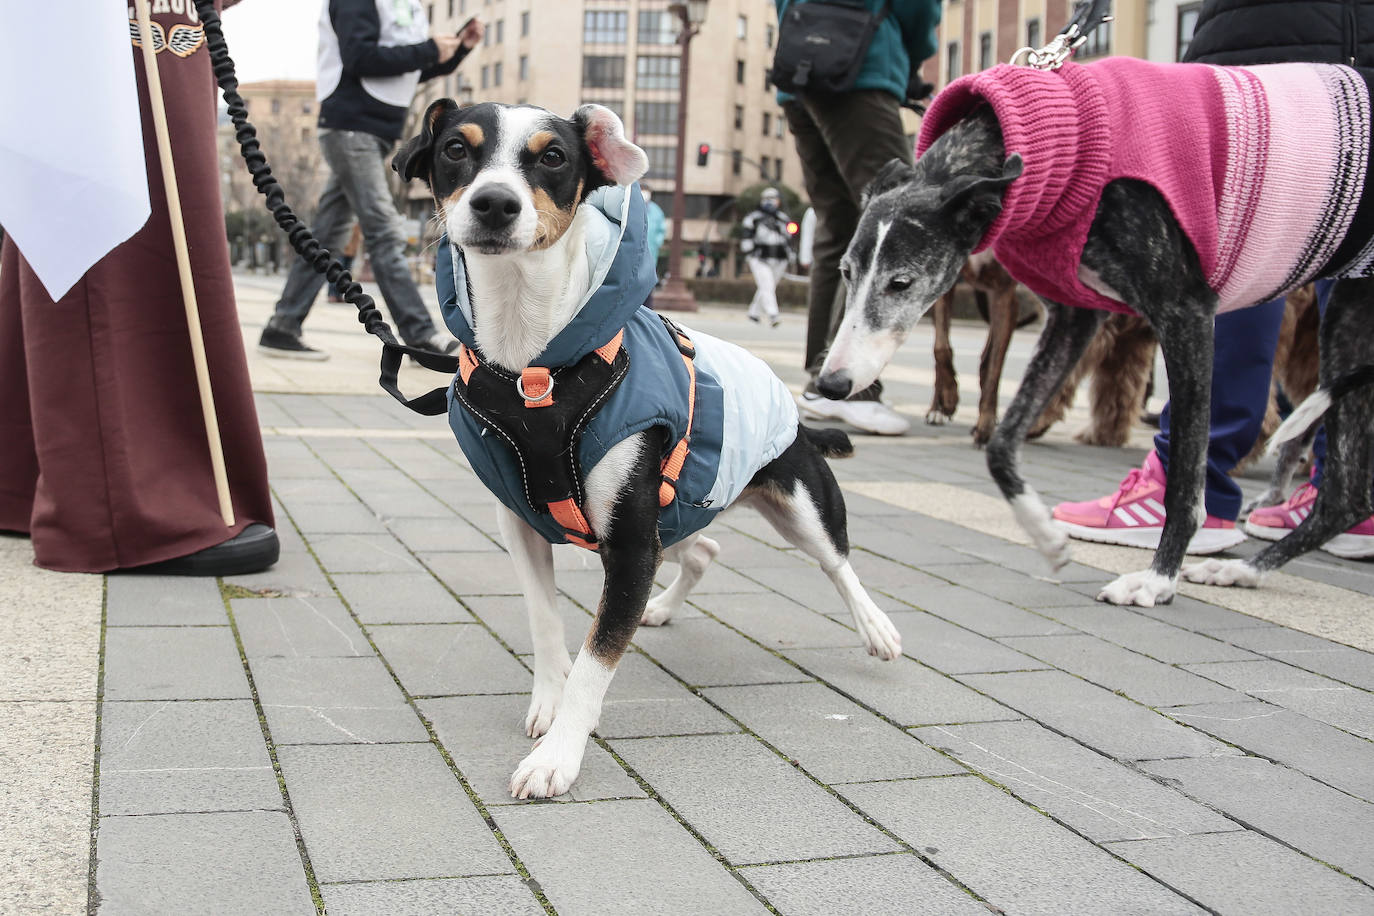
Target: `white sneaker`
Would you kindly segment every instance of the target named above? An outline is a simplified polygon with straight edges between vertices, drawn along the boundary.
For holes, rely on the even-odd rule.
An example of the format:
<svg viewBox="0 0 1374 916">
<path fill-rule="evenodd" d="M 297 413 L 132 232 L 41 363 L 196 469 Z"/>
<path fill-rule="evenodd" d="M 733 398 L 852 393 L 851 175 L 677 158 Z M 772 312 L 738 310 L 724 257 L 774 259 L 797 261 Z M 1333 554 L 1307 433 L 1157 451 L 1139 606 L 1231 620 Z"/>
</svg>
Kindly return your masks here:
<svg viewBox="0 0 1374 916">
<path fill-rule="evenodd" d="M 910 427 L 909 421 L 878 400 L 829 400 L 807 390 L 797 400 L 803 418 L 817 420 L 840 420 L 862 431 L 878 435 L 898 436 L 906 434 Z"/>
</svg>

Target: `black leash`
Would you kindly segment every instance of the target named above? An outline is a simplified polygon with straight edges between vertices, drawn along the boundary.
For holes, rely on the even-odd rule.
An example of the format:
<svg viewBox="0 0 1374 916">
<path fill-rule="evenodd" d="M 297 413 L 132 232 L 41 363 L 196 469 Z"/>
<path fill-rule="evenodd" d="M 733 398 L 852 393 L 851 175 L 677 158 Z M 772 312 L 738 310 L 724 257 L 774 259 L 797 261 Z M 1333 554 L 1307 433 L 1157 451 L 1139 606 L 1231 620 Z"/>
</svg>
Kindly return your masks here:
<svg viewBox="0 0 1374 916">
<path fill-rule="evenodd" d="M 400 392 L 397 377 L 403 357 L 409 355 L 426 368 L 451 375 L 458 371 L 458 356 L 436 353 L 402 344 L 397 340 L 372 299 L 353 278 L 348 269 L 325 249 L 286 203 L 284 192 L 272 174 L 254 128 L 247 118 L 247 108 L 238 92 L 238 82 L 222 31 L 221 20 L 212 0 L 195 0 L 196 10 L 202 22 L 214 74 L 228 107 L 228 113 L 236 129 L 235 136 L 254 185 L 265 198 L 266 206 L 298 255 L 327 278 L 331 287 L 358 310 L 358 320 L 368 332 L 379 338 L 383 345 L 379 385 L 401 403 L 420 414 L 434 416 L 447 412 L 446 385 L 409 400 Z"/>
</svg>

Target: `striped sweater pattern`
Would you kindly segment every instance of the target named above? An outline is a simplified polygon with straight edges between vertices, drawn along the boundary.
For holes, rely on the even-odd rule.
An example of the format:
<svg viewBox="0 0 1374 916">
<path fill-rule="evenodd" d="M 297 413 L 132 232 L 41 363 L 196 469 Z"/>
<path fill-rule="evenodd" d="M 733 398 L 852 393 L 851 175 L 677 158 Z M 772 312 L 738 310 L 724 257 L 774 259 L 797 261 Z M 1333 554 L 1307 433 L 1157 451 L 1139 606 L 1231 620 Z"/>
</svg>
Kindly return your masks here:
<svg viewBox="0 0 1374 916">
<path fill-rule="evenodd" d="M 1374 275 L 1374 195 L 1365 191 L 1371 177 L 1371 72 L 1333 65 L 1283 64 L 1249 67 L 1151 63 L 1129 58 L 1113 58 L 1089 64 L 1067 64 L 1055 72 L 1003 65 L 955 81 L 937 97 L 923 120 L 917 155 L 980 104 L 991 104 L 999 120 L 1007 153 L 1021 154 L 1025 172 L 1007 189 L 1003 209 L 977 250 L 990 247 L 1014 277 L 1050 301 L 1128 313 L 1128 306 L 1084 285 L 1078 274 L 1082 252 L 1103 191 L 1110 181 L 1129 178 L 1150 184 L 1163 196 L 1194 248 L 1222 312 L 1261 303 L 1318 277 Z"/>
</svg>

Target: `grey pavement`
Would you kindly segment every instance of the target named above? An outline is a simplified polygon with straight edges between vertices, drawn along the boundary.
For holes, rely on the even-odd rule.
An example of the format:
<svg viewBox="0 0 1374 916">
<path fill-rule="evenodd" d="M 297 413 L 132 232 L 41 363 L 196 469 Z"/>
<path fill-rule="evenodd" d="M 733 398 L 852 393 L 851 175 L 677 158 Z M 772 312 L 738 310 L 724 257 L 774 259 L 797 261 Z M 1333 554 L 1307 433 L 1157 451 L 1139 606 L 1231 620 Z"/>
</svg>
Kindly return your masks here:
<svg viewBox="0 0 1374 916">
<path fill-rule="evenodd" d="M 904 657 L 886 664 L 865 656 L 842 605 L 817 565 L 776 539 L 758 516 L 728 513 L 711 529 L 723 550 L 682 615 L 665 628 L 641 630 L 614 681 L 578 782 L 560 799 L 526 803 L 508 797 L 507 777 L 531 744 L 522 731 L 533 659 L 525 613 L 485 495 L 442 421 L 411 415 L 375 388 L 377 350 L 346 309 L 319 303 L 305 333 L 334 357 L 316 365 L 251 358 L 284 552 L 273 570 L 219 581 L 58 575 L 34 569 L 26 541 L 0 537 L 0 862 L 0 913 L 631 914 L 1374 914 L 1374 566 L 1311 554 L 1256 593 L 1191 587 L 1170 607 L 1126 610 L 1092 602 L 1094 590 L 1122 569 L 1148 565 L 1145 552 L 1086 547 L 1055 577 L 1024 543 L 968 441 L 983 328 L 955 327 L 964 406 L 949 427 L 921 424 L 931 390 L 930 332 L 919 328 L 886 376 L 890 401 L 915 424 L 903 439 L 856 438 L 856 457 L 833 465 L 848 497 L 855 570 L 904 635 Z M 1084 499 L 1110 490 L 1150 445 L 1143 427 L 1123 450 L 1080 447 L 1070 437 L 1085 420 L 1082 408 L 1025 453 L 1028 477 L 1048 499 Z M 742 309 L 708 307 L 685 323 L 751 347 L 797 390 L 803 317 L 792 312 L 777 331 L 745 322 Z M 562 547 L 554 551 L 570 649 L 582 640 L 601 591 L 597 558 Z M 271 278 L 238 278 L 244 334 L 250 349 L 280 284 Z M 1003 400 L 1024 368 L 1035 332 L 1014 337 Z M 414 393 L 443 380 L 407 365 L 402 387 Z M 1262 462 L 1242 482 L 1253 493 L 1270 467 Z"/>
</svg>

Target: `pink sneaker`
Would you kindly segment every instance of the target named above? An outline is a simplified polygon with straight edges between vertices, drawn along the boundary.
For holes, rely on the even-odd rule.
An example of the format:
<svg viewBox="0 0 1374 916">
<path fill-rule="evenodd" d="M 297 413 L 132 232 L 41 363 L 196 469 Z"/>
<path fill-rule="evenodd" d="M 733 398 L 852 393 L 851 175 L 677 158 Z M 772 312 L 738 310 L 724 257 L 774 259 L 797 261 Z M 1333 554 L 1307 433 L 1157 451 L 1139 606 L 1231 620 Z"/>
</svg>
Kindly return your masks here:
<svg viewBox="0 0 1374 916">
<path fill-rule="evenodd" d="M 1151 450 L 1141 468 L 1131 471 L 1121 483 L 1117 492 L 1095 500 L 1077 503 L 1062 503 L 1054 508 L 1053 517 L 1059 527 L 1072 537 L 1083 540 L 1152 549 L 1158 548 L 1166 513 L 1163 503 L 1167 479 L 1156 453 Z M 1234 547 L 1245 540 L 1245 534 L 1236 528 L 1234 522 L 1209 515 L 1190 541 L 1187 552 L 1196 555 L 1212 554 Z"/>
<path fill-rule="evenodd" d="M 1245 523 L 1245 530 L 1255 537 L 1271 541 L 1280 540 L 1296 528 L 1310 513 L 1319 491 L 1311 483 L 1305 482 L 1296 489 L 1284 503 L 1253 510 Z M 1339 557 L 1353 559 L 1374 557 L 1374 515 L 1327 542 L 1319 549 Z"/>
</svg>

